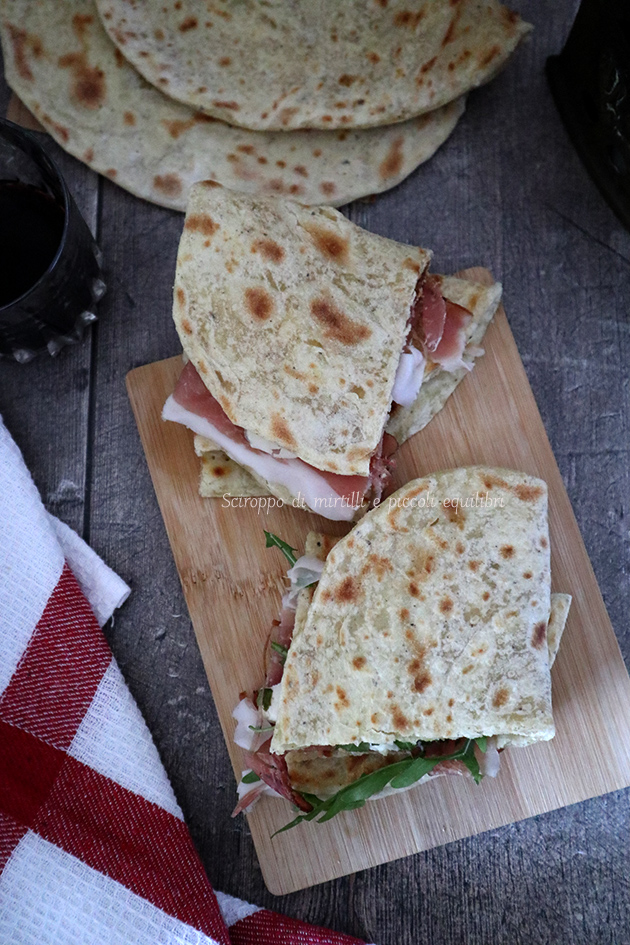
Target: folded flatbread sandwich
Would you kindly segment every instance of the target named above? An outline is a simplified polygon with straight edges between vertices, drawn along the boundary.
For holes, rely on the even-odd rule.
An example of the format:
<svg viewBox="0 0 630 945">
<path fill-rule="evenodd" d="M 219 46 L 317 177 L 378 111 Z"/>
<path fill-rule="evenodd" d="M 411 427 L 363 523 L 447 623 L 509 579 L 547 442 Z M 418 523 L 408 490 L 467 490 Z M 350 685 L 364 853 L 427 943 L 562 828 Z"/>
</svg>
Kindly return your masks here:
<svg viewBox="0 0 630 945">
<path fill-rule="evenodd" d="M 481 352 L 478 345 L 500 299 L 501 287 L 476 285 L 457 279 L 427 275 L 430 252 L 367 233 L 331 208 L 309 208 L 290 201 L 248 197 L 207 182 L 193 188 L 178 255 L 174 296 L 174 320 L 188 361 L 163 413 L 165 419 L 181 422 L 224 452 L 272 495 L 336 520 L 351 520 L 359 510 L 379 500 L 388 485 L 391 458 L 399 443 L 429 422 Z"/>
<path fill-rule="evenodd" d="M 269 789 L 293 801 L 310 819 L 354 808 L 386 789 L 398 790 L 439 774 L 497 775 L 500 749 L 552 739 L 554 735 L 550 673 L 568 613 L 570 596 L 550 593 L 550 558 L 546 484 L 539 479 L 505 469 L 472 467 L 441 472 L 411 482 L 366 516 L 341 541 L 310 534 L 305 555 L 290 570 L 292 585 L 272 633 L 265 686 L 238 705 L 236 741 L 246 749 L 246 767 L 238 811 Z M 268 535 L 269 541 L 288 551 L 284 543 Z"/>
</svg>

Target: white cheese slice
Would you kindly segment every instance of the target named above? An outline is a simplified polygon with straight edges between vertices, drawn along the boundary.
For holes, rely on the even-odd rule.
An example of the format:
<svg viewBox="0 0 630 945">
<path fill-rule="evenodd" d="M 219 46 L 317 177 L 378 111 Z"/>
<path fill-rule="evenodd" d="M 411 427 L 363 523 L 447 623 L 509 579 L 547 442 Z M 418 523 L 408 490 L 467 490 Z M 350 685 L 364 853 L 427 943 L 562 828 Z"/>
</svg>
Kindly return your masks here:
<svg viewBox="0 0 630 945">
<path fill-rule="evenodd" d="M 237 725 L 234 735 L 234 740 L 237 745 L 242 748 L 249 751 L 255 750 L 255 744 L 258 733 L 253 731 L 253 729 L 262 727 L 263 720 L 261 711 L 255 707 L 249 698 L 244 698 L 238 703 L 231 716 L 237 721 Z"/>
<path fill-rule="evenodd" d="M 417 348 L 411 347 L 409 352 L 403 352 L 398 365 L 392 392 L 392 402 L 404 407 L 409 407 L 414 403 L 418 395 L 423 380 L 426 363 L 424 356 Z"/>
<path fill-rule="evenodd" d="M 197 433 L 213 441 L 236 462 L 268 482 L 285 486 L 296 499 L 303 499 L 308 508 L 331 520 L 342 521 L 351 521 L 358 506 L 350 506 L 348 500 L 338 495 L 331 487 L 325 478 L 312 467 L 298 459 L 281 459 L 265 453 L 259 453 L 241 443 L 237 443 L 224 433 L 218 430 L 211 422 L 178 404 L 171 394 L 164 405 L 162 419 L 180 423 Z"/>
<path fill-rule="evenodd" d="M 323 571 L 324 566 L 324 562 L 317 558 L 310 556 L 302 556 L 297 560 L 295 565 L 287 571 L 287 575 L 290 581 L 290 587 L 283 597 L 282 602 L 283 607 L 295 609 L 297 604 L 297 599 L 300 591 L 304 588 L 318 582 Z"/>
</svg>

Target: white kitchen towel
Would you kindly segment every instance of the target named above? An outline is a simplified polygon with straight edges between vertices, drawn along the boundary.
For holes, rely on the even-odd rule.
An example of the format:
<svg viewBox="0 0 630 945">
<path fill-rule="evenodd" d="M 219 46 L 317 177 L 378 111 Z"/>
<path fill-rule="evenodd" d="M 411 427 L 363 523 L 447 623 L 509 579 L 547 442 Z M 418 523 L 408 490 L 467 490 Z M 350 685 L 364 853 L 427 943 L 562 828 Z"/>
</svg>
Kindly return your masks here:
<svg viewBox="0 0 630 945">
<path fill-rule="evenodd" d="M 196 852 L 149 731 L 126 686 L 100 628 L 127 597 L 130 589 L 67 527 L 46 512 L 19 451 L 0 419 L 0 944 L 5 945 L 267 945 L 362 945 L 357 939 L 300 922 L 213 891 Z"/>
</svg>

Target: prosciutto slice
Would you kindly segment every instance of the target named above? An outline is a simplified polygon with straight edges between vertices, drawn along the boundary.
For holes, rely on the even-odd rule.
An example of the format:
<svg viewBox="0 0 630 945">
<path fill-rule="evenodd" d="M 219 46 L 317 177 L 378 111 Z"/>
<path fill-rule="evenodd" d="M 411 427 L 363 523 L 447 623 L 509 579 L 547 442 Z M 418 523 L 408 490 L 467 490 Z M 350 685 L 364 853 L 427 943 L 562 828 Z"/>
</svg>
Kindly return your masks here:
<svg viewBox="0 0 630 945">
<path fill-rule="evenodd" d="M 466 330 L 472 318 L 471 312 L 460 306 L 446 300 L 446 318 L 442 335 L 438 344 L 431 356 L 433 361 L 449 372 L 463 367 L 468 370 L 472 370 L 472 365 L 463 360 L 463 354 L 466 342 Z"/>
<path fill-rule="evenodd" d="M 283 607 L 279 621 L 274 619 L 266 655 L 266 676 L 265 687 L 271 687 L 278 684 L 282 679 L 284 664 L 281 654 L 272 648 L 271 643 L 275 642 L 288 649 L 291 643 L 295 622 L 296 611 L 292 608 Z"/>
<path fill-rule="evenodd" d="M 443 336 L 447 315 L 447 303 L 441 293 L 439 280 L 432 276 L 427 276 L 422 289 L 421 300 L 421 317 L 425 348 L 428 353 L 435 352 Z"/>
<path fill-rule="evenodd" d="M 279 794 L 293 803 L 301 810 L 305 812 L 312 810 L 312 805 L 292 788 L 286 762 L 283 756 L 270 753 L 269 749 L 271 738 L 255 753 L 245 752 L 246 764 L 268 785 Z"/>
<path fill-rule="evenodd" d="M 439 365 L 448 372 L 464 367 L 469 370 L 473 367 L 462 359 L 466 343 L 466 332 L 473 315 L 466 309 L 443 297 L 440 288 L 440 278 L 428 275 L 412 309 L 410 333 L 407 346 L 422 350 L 427 360 Z"/>
</svg>

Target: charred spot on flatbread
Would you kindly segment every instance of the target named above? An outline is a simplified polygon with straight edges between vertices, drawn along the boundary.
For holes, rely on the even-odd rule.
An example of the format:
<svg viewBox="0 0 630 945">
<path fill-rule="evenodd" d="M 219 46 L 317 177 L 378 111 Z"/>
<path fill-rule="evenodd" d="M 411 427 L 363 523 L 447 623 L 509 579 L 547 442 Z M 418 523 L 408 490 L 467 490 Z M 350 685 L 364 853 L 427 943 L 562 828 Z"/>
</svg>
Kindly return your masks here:
<svg viewBox="0 0 630 945">
<path fill-rule="evenodd" d="M 244 293 L 244 300 L 247 311 L 258 321 L 265 321 L 269 319 L 273 313 L 274 309 L 274 300 L 270 293 L 265 289 L 258 286 L 247 288 Z"/>
<path fill-rule="evenodd" d="M 197 213 L 187 216 L 184 228 L 192 232 L 198 232 L 207 237 L 211 237 L 219 230 L 220 226 L 208 213 Z"/>
<path fill-rule="evenodd" d="M 348 263 L 350 246 L 348 237 L 343 237 L 331 228 L 321 224 L 313 223 L 307 223 L 303 226 L 312 238 L 315 246 L 324 257 L 334 262 L 345 265 Z"/>
<path fill-rule="evenodd" d="M 312 299 L 310 306 L 310 310 L 313 317 L 322 327 L 326 338 L 335 340 L 347 346 L 353 346 L 369 338 L 373 332 L 368 326 L 352 319 L 340 309 L 328 295 L 319 295 Z"/>
</svg>

